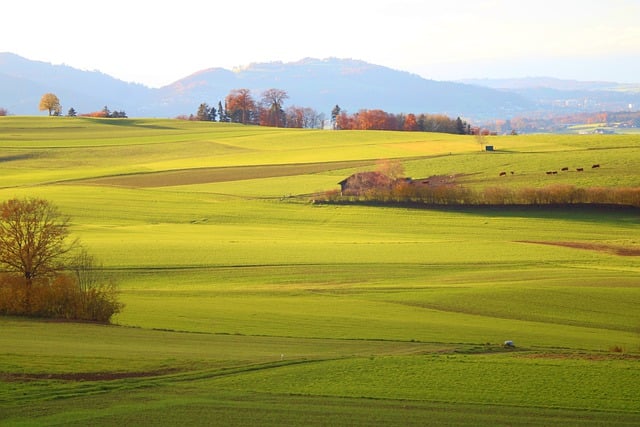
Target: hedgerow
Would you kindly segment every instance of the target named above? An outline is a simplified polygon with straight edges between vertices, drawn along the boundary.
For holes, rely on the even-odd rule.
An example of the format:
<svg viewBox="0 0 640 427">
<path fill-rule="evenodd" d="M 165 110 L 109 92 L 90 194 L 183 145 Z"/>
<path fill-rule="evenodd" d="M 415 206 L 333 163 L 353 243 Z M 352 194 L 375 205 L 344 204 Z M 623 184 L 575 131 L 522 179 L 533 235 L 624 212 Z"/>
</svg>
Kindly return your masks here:
<svg viewBox="0 0 640 427">
<path fill-rule="evenodd" d="M 349 192 L 331 191 L 316 199 L 322 202 L 365 202 L 388 203 L 406 203 L 439 206 L 511 206 L 520 205 L 539 206 L 562 205 L 612 205 L 617 206 L 640 207 L 640 187 L 619 187 L 615 188 L 601 187 L 590 187 L 584 188 L 571 185 L 558 184 L 537 188 L 528 187 L 516 189 L 500 186 L 493 186 L 478 190 L 458 185 L 417 185 L 411 182 L 399 181 L 394 185 L 388 188 L 369 188 Z"/>
</svg>

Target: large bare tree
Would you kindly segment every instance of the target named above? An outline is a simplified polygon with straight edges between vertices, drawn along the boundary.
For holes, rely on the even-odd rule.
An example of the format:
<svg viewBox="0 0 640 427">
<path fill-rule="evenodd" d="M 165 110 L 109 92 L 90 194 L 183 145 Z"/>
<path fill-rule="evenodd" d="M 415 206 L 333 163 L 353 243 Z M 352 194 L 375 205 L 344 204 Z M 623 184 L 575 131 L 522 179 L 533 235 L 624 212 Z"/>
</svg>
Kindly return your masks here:
<svg viewBox="0 0 640 427">
<path fill-rule="evenodd" d="M 288 99 L 288 95 L 286 91 L 279 89 L 272 88 L 267 90 L 262 93 L 262 101 L 265 111 L 265 117 L 263 121 L 267 126 L 281 127 L 283 124 L 285 114 L 283 108 L 285 99 Z"/>
<path fill-rule="evenodd" d="M 77 245 L 77 241 L 68 242 L 69 230 L 69 218 L 62 215 L 56 207 L 46 200 L 34 198 L 12 199 L 0 204 L 0 264 L 5 270 L 19 273 L 24 275 L 26 286 L 30 287 L 35 278 L 57 272 L 63 268 L 63 256 Z"/>
</svg>

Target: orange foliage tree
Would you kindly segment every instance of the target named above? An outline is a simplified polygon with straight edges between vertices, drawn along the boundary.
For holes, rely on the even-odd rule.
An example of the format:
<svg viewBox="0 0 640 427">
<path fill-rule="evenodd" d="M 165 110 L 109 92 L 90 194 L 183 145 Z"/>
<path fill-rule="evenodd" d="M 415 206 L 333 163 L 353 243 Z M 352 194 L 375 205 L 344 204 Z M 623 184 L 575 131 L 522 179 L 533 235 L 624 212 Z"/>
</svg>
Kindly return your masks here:
<svg viewBox="0 0 640 427">
<path fill-rule="evenodd" d="M 228 94 L 225 100 L 227 113 L 230 117 L 232 122 L 246 124 L 252 122 L 256 111 L 256 104 L 249 89 L 241 88 L 243 89 L 234 89 Z"/>
</svg>

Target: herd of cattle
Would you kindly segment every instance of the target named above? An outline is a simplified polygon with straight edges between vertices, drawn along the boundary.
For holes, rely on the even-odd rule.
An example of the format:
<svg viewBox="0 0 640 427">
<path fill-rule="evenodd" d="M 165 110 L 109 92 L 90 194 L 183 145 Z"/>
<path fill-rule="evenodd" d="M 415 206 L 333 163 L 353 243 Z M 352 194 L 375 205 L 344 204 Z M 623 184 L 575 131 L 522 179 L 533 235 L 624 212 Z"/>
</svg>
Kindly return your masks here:
<svg viewBox="0 0 640 427">
<path fill-rule="evenodd" d="M 558 174 L 558 171 L 546 171 L 547 176 L 548 175 L 554 175 Z M 593 169 L 600 168 L 600 164 L 593 164 L 591 168 Z M 505 171 L 501 171 L 503 172 L 500 172 L 499 176 L 506 176 L 507 172 Z M 584 168 L 581 167 L 576 169 L 577 172 L 583 172 Z M 560 170 L 563 171 L 569 171 L 569 167 L 564 167 Z M 509 174 L 513 175 L 516 173 L 512 170 Z"/>
</svg>

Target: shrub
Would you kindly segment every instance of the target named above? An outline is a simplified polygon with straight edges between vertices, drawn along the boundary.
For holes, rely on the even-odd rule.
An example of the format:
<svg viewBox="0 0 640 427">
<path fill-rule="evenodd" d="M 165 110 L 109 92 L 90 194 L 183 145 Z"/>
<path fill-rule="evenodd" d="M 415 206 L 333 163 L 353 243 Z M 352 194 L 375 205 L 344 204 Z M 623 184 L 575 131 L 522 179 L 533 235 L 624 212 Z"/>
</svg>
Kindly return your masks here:
<svg viewBox="0 0 640 427">
<path fill-rule="evenodd" d="M 5 274 L 0 277 L 0 314 L 70 320 L 82 320 L 108 323 L 113 315 L 119 313 L 124 306 L 118 300 L 118 292 L 116 284 L 111 280 L 103 282 L 88 289 L 82 289 L 75 278 L 70 275 L 60 274 L 50 278 L 39 278 L 28 287 L 24 278 L 16 275 Z"/>
</svg>

